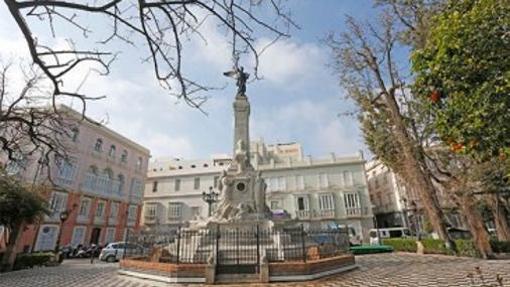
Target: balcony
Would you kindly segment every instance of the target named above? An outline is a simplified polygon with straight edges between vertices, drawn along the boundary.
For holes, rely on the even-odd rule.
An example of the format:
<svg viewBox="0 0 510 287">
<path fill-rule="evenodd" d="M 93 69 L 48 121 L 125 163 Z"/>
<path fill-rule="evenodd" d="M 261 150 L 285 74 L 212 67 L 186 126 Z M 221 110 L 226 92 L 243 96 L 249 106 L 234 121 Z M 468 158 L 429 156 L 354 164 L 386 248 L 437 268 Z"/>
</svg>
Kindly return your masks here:
<svg viewBox="0 0 510 287">
<path fill-rule="evenodd" d="M 110 217 L 108 220 L 108 224 L 112 226 L 118 225 L 117 224 L 117 218 L 115 217 Z"/>
<path fill-rule="evenodd" d="M 301 220 L 307 220 L 311 219 L 311 212 L 308 210 L 297 210 L 296 213 L 296 218 L 300 219 Z"/>
<path fill-rule="evenodd" d="M 95 216 L 94 219 L 94 224 L 99 224 L 101 225 L 105 223 L 105 221 L 104 216 L 99 216 L 101 217 Z"/>
<path fill-rule="evenodd" d="M 317 213 L 317 217 L 320 219 L 334 219 L 335 217 L 335 210 L 333 209 L 329 210 L 319 210 Z"/>
<path fill-rule="evenodd" d="M 155 214 L 146 214 L 144 217 L 144 223 L 147 224 L 153 224 L 157 223 L 157 218 Z"/>
<path fill-rule="evenodd" d="M 91 173 L 86 173 L 84 182 L 80 186 L 83 191 L 93 194 L 106 197 L 118 199 L 122 199 L 123 195 L 120 191 L 120 182 L 116 180 L 113 180 L 107 177 L 103 176 L 99 176 Z"/>
<path fill-rule="evenodd" d="M 300 210 L 296 211 L 296 218 L 300 220 L 311 220 L 334 219 L 336 214 L 334 209 L 330 209 L 332 210 Z"/>
<path fill-rule="evenodd" d="M 346 216 L 349 218 L 354 218 L 361 217 L 367 215 L 368 215 L 368 209 L 367 207 L 363 208 L 359 207 L 360 208 L 347 208 L 346 211 Z"/>
</svg>

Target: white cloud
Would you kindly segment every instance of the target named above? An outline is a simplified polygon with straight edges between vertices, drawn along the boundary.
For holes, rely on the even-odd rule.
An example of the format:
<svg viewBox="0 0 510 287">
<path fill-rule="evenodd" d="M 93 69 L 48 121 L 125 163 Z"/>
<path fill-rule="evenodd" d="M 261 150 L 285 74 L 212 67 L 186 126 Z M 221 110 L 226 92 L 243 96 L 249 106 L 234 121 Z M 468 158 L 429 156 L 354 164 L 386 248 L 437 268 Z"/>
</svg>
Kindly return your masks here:
<svg viewBox="0 0 510 287">
<path fill-rule="evenodd" d="M 265 79 L 278 84 L 285 84 L 291 82 L 295 84 L 303 80 L 307 80 L 324 70 L 325 61 L 324 56 L 325 52 L 317 45 L 311 43 L 299 44 L 290 40 L 281 40 L 268 47 L 260 56 L 260 74 Z M 258 42 L 257 46 L 259 50 L 266 46 L 270 42 L 267 38 Z"/>
</svg>

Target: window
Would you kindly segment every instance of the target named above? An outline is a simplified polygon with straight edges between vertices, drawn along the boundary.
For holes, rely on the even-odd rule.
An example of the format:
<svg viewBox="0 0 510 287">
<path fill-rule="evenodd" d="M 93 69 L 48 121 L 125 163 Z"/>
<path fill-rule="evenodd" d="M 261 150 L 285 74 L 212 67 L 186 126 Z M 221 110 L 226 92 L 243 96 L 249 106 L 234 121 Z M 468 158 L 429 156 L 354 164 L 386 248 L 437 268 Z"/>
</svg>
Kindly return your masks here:
<svg viewBox="0 0 510 287">
<path fill-rule="evenodd" d="M 181 180 L 179 179 L 175 179 L 174 185 L 174 189 L 175 191 L 179 191 L 180 189 L 181 184 Z"/>
<path fill-rule="evenodd" d="M 104 243 L 107 244 L 115 241 L 115 228 L 107 228 Z"/>
<path fill-rule="evenodd" d="M 110 148 L 109 153 L 109 157 L 113 158 L 115 157 L 116 149 L 115 145 L 111 145 Z"/>
<path fill-rule="evenodd" d="M 63 159 L 57 159 L 57 176 L 61 183 L 70 184 L 71 184 L 75 177 L 76 173 L 76 167 L 72 163 L 67 160 Z"/>
<path fill-rule="evenodd" d="M 279 201 L 271 201 L 270 204 L 271 210 L 274 210 L 279 209 Z"/>
<path fill-rule="evenodd" d="M 102 150 L 103 140 L 100 138 L 99 137 L 96 141 L 94 148 L 95 151 L 97 152 L 101 152 Z"/>
<path fill-rule="evenodd" d="M 345 207 L 347 211 L 347 214 L 355 214 L 360 212 L 360 206 L 359 195 L 355 193 L 349 193 L 351 194 L 346 194 L 344 195 L 344 199 Z"/>
<path fill-rule="evenodd" d="M 66 209 L 67 199 L 67 194 L 65 193 L 58 192 L 54 192 L 51 199 L 50 204 L 50 209 L 52 212 L 52 217 L 58 216 L 60 212 L 65 210 Z"/>
<path fill-rule="evenodd" d="M 15 155 L 13 156 L 17 159 L 13 160 L 11 160 L 6 164 L 5 171 L 6 171 L 8 175 L 15 175 L 19 174 L 22 170 L 24 170 L 27 164 L 27 161 L 25 157 L 21 155 Z"/>
<path fill-rule="evenodd" d="M 320 195 L 319 196 L 319 209 L 322 210 L 335 210 L 334 197 L 332 194 L 322 194 Z"/>
<path fill-rule="evenodd" d="M 118 182 L 118 187 L 117 192 L 120 194 L 122 194 L 124 188 L 125 182 L 125 180 L 124 175 L 120 174 L 119 174 L 117 178 Z"/>
<path fill-rule="evenodd" d="M 109 218 L 113 219 L 117 218 L 118 214 L 119 204 L 118 202 L 112 202 L 110 206 L 110 211 Z"/>
<path fill-rule="evenodd" d="M 78 140 L 79 133 L 79 129 L 77 127 L 73 127 L 75 128 L 72 128 L 71 133 L 71 139 L 73 142 L 77 142 Z"/>
<path fill-rule="evenodd" d="M 95 216 L 99 218 L 103 217 L 104 213 L 105 202 L 103 201 L 99 201 L 97 204 L 95 215 Z"/>
<path fill-rule="evenodd" d="M 85 198 L 81 200 L 79 214 L 80 217 L 88 217 L 90 208 L 91 199 L 87 198 Z"/>
<path fill-rule="evenodd" d="M 269 186 L 271 191 L 277 191 L 278 189 L 278 178 L 277 178 L 274 177 L 269 179 Z"/>
<path fill-rule="evenodd" d="M 194 179 L 194 189 L 196 190 L 200 189 L 200 179 L 201 178 L 197 177 L 195 178 Z"/>
<path fill-rule="evenodd" d="M 155 218 L 156 216 L 157 208 L 157 204 L 147 204 L 146 206 L 145 213 L 145 217 L 150 218 Z"/>
<path fill-rule="evenodd" d="M 171 219 L 180 219 L 182 215 L 182 204 L 180 203 L 169 203 L 168 210 L 168 218 Z"/>
<path fill-rule="evenodd" d="M 141 170 L 142 168 L 143 161 L 142 157 L 138 157 L 136 164 L 136 170 Z"/>
<path fill-rule="evenodd" d="M 158 188 L 158 181 L 154 181 L 152 187 L 152 192 L 157 192 Z"/>
<path fill-rule="evenodd" d="M 308 198 L 304 196 L 301 196 L 297 197 L 297 207 L 299 211 L 306 210 L 310 209 L 309 208 L 308 203 Z"/>
<path fill-rule="evenodd" d="M 304 190 L 305 188 L 304 180 L 304 176 L 302 175 L 298 175 L 296 181 L 297 186 L 297 190 Z"/>
<path fill-rule="evenodd" d="M 353 176 L 351 171 L 344 171 L 343 174 L 343 178 L 345 186 L 352 186 L 353 184 Z"/>
<path fill-rule="evenodd" d="M 128 215 L 128 220 L 131 221 L 136 221 L 137 213 L 137 206 L 135 205 L 131 205 L 129 206 Z"/>
<path fill-rule="evenodd" d="M 279 177 L 278 180 L 278 190 L 283 191 L 287 190 L 286 189 L 286 178 L 284 177 Z"/>
<path fill-rule="evenodd" d="M 123 151 L 121 155 L 121 161 L 122 163 L 126 163 L 127 161 L 128 154 L 127 150 L 123 150 Z"/>
<path fill-rule="evenodd" d="M 71 241 L 71 245 L 74 247 L 75 247 L 80 244 L 82 244 L 84 243 L 85 233 L 86 228 L 83 226 L 78 226 L 74 227 Z"/>
<path fill-rule="evenodd" d="M 326 174 L 319 174 L 319 188 L 327 188 L 329 185 L 328 179 L 328 175 Z"/>
<path fill-rule="evenodd" d="M 219 179 L 221 177 L 217 176 L 214 176 L 214 188 L 217 188 L 218 187 Z"/>
</svg>

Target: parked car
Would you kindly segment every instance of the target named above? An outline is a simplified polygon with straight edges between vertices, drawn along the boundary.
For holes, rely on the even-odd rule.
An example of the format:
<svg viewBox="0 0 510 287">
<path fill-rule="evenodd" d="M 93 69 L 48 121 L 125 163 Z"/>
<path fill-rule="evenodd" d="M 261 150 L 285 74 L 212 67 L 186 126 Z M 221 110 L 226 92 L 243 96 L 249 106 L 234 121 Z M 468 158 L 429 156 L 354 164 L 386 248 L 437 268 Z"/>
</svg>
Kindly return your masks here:
<svg viewBox="0 0 510 287">
<path fill-rule="evenodd" d="M 103 248 L 99 256 L 99 260 L 109 262 L 115 262 L 123 258 L 125 251 L 127 255 L 128 254 L 143 254 L 144 250 L 142 246 L 135 244 L 131 243 L 119 242 L 109 243 L 105 248 Z"/>
<path fill-rule="evenodd" d="M 396 227 L 392 228 L 387 228 L 371 229 L 369 233 L 370 239 L 370 244 L 372 245 L 376 245 L 380 244 L 379 239 L 394 238 L 405 238 L 411 236 L 411 234 L 408 228 L 400 227 Z M 379 236 L 377 235 L 377 231 L 379 231 Z"/>
</svg>

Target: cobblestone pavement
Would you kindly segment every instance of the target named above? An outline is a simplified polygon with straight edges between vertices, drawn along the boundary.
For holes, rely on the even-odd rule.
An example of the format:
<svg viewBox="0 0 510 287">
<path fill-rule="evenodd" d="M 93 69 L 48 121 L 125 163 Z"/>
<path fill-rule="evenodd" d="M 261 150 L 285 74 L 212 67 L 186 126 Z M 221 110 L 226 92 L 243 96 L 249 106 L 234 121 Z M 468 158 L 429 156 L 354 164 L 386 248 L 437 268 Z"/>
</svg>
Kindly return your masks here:
<svg viewBox="0 0 510 287">
<path fill-rule="evenodd" d="M 360 267 L 359 269 L 317 281 L 304 283 L 270 284 L 271 287 L 290 286 L 420 286 L 510 286 L 510 260 L 504 261 L 485 261 L 473 259 L 442 256 L 422 256 L 411 254 L 378 254 L 374 255 L 358 256 L 356 260 Z M 75 286 L 80 287 L 91 286 L 98 287 L 109 286 L 150 287 L 145 282 L 117 275 L 118 264 L 97 263 L 91 266 L 88 261 L 74 260 L 69 260 L 59 267 L 41 268 L 13 272 L 0 275 L 0 287 L 8 287 L 43 287 L 50 286 L 60 287 Z M 498 276 L 502 277 L 502 282 L 498 283 Z M 159 286 L 177 286 L 168 284 Z M 267 286 L 259 284 L 254 286 Z"/>
</svg>

